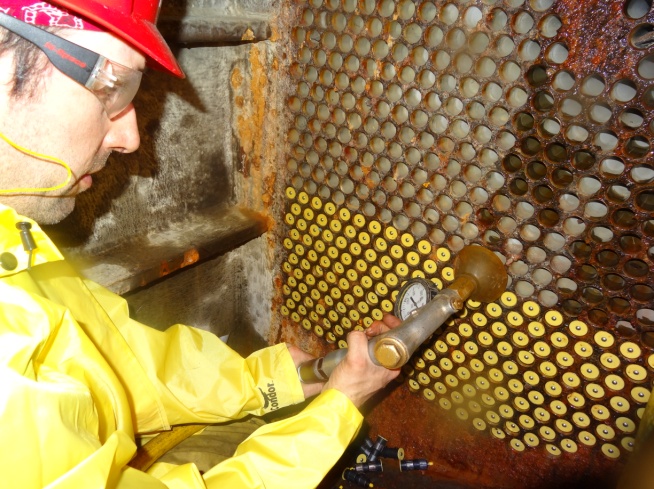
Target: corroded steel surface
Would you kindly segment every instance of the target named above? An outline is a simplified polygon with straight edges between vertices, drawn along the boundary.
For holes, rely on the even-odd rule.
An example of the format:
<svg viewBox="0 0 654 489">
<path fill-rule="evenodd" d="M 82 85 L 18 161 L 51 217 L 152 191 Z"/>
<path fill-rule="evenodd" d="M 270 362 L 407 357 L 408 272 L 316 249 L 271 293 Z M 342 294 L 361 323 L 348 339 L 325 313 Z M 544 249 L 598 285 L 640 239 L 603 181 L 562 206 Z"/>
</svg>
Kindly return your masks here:
<svg viewBox="0 0 654 489">
<path fill-rule="evenodd" d="M 405 279 L 421 275 L 446 288 L 453 280 L 452 258 L 467 244 L 485 245 L 503 259 L 511 280 L 506 293 L 494 304 L 467 303 L 465 310 L 425 344 L 404 370 L 406 381 L 370 415 L 373 433 L 393 432 L 436 463 L 426 475 L 481 487 L 564 487 L 575 487 L 583 480 L 608 485 L 633 449 L 635 432 L 649 397 L 654 367 L 654 278 L 650 272 L 654 259 L 654 177 L 651 142 L 654 102 L 653 15 L 648 1 L 517 0 L 450 2 L 426 1 L 309 0 L 296 2 L 298 23 L 289 33 L 295 48 L 289 70 L 292 88 L 287 101 L 294 122 L 288 134 L 285 255 L 279 298 L 286 321 L 285 335 L 306 341 L 301 328 L 326 341 L 315 350 L 344 345 L 348 329 L 363 328 L 392 310 L 397 291 Z"/>
</svg>

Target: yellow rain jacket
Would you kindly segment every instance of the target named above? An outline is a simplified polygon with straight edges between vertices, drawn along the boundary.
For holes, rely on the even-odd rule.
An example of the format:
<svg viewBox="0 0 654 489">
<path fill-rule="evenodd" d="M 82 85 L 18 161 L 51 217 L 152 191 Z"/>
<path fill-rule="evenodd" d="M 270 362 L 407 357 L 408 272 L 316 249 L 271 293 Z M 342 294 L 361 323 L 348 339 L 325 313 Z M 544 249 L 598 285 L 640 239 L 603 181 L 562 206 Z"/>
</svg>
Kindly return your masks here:
<svg viewBox="0 0 654 489">
<path fill-rule="evenodd" d="M 162 333 L 129 319 L 125 300 L 76 274 L 36 223 L 16 214 L 12 208 L 0 207 L 0 485 L 3 489 L 82 489 L 241 488 L 294 489 L 315 487 L 354 437 L 362 421 L 360 413 L 342 393 L 332 389 L 321 394 L 297 416 L 263 426 L 239 446 L 234 456 L 201 475 L 194 464 L 153 468 L 158 477 L 125 466 L 135 452 L 134 434 L 165 430 L 178 423 L 214 423 L 237 419 L 248 414 L 259 415 L 304 400 L 292 359 L 285 345 L 272 346 L 243 359 L 210 333 L 178 324 Z M 29 221 L 36 244 L 31 270 L 15 223 Z"/>
</svg>

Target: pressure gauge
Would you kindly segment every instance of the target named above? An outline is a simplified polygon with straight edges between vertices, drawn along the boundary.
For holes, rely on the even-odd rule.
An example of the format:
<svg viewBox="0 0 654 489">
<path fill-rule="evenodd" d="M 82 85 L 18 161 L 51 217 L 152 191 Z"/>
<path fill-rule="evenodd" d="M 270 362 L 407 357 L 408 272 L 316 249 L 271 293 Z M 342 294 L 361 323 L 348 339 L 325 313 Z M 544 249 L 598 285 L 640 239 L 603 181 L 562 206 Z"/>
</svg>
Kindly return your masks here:
<svg viewBox="0 0 654 489">
<path fill-rule="evenodd" d="M 429 281 L 421 278 L 414 278 L 407 281 L 401 288 L 398 293 L 394 309 L 395 315 L 403 321 L 410 317 L 418 309 L 422 307 L 432 300 L 438 292 L 436 285 Z"/>
</svg>

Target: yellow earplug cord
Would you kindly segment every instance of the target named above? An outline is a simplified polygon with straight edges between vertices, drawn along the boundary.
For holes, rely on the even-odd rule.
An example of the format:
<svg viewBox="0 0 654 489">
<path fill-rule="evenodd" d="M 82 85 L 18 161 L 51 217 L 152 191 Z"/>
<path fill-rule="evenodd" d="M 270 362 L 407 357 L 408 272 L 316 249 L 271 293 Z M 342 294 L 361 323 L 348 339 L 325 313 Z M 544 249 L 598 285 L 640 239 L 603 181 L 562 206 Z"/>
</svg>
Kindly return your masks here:
<svg viewBox="0 0 654 489">
<path fill-rule="evenodd" d="M 47 192 L 57 190 L 66 186 L 70 181 L 72 177 L 72 171 L 69 165 L 60 159 L 50 156 L 34 152 L 15 143 L 1 132 L 0 133 L 0 138 L 17 150 L 21 152 L 39 159 L 59 165 L 63 167 L 67 170 L 67 177 L 61 184 L 47 188 L 26 188 L 4 189 L 0 189 L 0 194 L 6 194 L 11 193 L 15 194 L 20 193 Z"/>
</svg>

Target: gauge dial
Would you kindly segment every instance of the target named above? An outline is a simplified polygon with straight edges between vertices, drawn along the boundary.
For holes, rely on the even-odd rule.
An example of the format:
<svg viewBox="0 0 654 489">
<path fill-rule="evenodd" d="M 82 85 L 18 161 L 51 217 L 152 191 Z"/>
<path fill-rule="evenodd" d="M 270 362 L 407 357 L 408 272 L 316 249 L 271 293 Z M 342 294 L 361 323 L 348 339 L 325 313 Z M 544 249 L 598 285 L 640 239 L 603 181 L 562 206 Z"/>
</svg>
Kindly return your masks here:
<svg viewBox="0 0 654 489">
<path fill-rule="evenodd" d="M 433 288 L 428 281 L 420 278 L 415 278 L 408 281 L 403 285 L 398 294 L 395 306 L 395 315 L 403 321 L 407 319 L 412 313 L 429 302 L 432 298 L 432 292 Z"/>
</svg>

